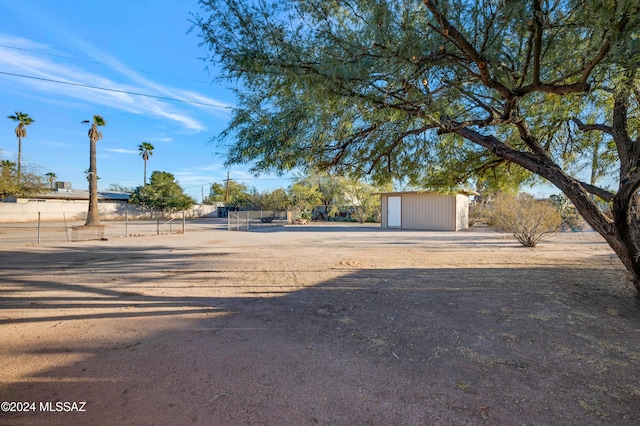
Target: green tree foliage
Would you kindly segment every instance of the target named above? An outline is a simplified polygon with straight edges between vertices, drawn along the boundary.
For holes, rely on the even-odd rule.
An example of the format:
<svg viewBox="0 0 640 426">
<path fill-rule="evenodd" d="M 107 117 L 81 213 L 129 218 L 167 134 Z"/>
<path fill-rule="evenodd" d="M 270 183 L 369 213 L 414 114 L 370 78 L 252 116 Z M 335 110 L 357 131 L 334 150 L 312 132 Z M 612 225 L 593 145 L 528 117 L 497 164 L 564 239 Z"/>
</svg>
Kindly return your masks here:
<svg viewBox="0 0 640 426">
<path fill-rule="evenodd" d="M 147 177 L 147 162 L 153 154 L 154 146 L 150 143 L 146 142 L 142 142 L 138 147 L 139 153 L 144 162 L 144 174 L 143 185 L 146 185 Z"/>
<path fill-rule="evenodd" d="M 21 168 L 22 146 L 22 139 L 27 136 L 26 126 L 28 126 L 35 122 L 28 114 L 20 112 L 15 112 L 15 114 L 7 117 L 9 119 L 13 121 L 19 123 L 15 129 L 15 134 L 18 140 L 18 145 L 17 166 L 16 175 L 17 183 L 20 184 L 21 178 Z"/>
<path fill-rule="evenodd" d="M 23 172 L 20 183 L 18 183 L 17 176 L 17 163 L 7 160 L 0 160 L 0 199 L 19 196 L 31 196 L 46 191 L 47 187 L 45 182 L 45 178 L 29 170 L 29 167 L 26 168 L 26 172 Z"/>
<path fill-rule="evenodd" d="M 131 193 L 135 192 L 135 188 L 128 186 L 126 186 L 121 184 L 113 183 L 112 183 L 107 186 L 106 190 L 109 191 L 118 192 Z"/>
<path fill-rule="evenodd" d="M 313 215 L 309 214 L 314 210 L 315 216 L 323 220 L 327 220 L 336 216 L 343 210 L 351 214 L 354 220 L 361 222 L 370 221 L 378 221 L 380 214 L 380 196 L 375 194 L 376 188 L 360 180 L 330 175 L 326 173 L 313 173 L 308 176 L 297 179 L 288 190 L 291 205 L 300 210 L 302 219 L 310 219 Z"/>
<path fill-rule="evenodd" d="M 228 182 L 222 183 L 212 183 L 209 196 L 204 199 L 204 204 L 212 204 L 218 202 L 225 203 L 230 210 L 236 210 L 247 207 L 250 197 L 250 191 L 247 185 L 229 179 Z"/>
<path fill-rule="evenodd" d="M 289 199 L 293 207 L 298 210 L 298 216 L 302 219 L 308 221 L 312 219 L 313 215 L 312 213 L 314 208 L 321 203 L 321 195 L 317 186 L 313 185 L 301 178 L 292 184 L 288 189 Z"/>
<path fill-rule="evenodd" d="M 23 172 L 21 178 L 21 180 L 15 195 L 20 195 L 25 197 L 40 194 L 47 191 L 48 187 L 47 182 L 45 177 L 33 172 L 29 171 L 29 167 L 23 167 Z"/>
<path fill-rule="evenodd" d="M 493 203 L 492 214 L 492 218 L 493 226 L 503 231 L 512 233 L 517 240 L 525 247 L 535 247 L 540 240 L 549 234 L 558 231 L 562 220 L 561 216 L 548 200 L 535 200 L 531 195 L 522 193 L 517 196 L 505 194 L 499 195 Z"/>
<path fill-rule="evenodd" d="M 491 165 L 480 174 L 476 179 L 476 191 L 480 193 L 483 199 L 490 199 L 501 193 L 517 194 L 522 184 L 527 183 L 532 181 L 531 174 L 520 166 L 508 162 L 499 166 Z"/>
<path fill-rule="evenodd" d="M 360 223 L 371 222 L 381 222 L 381 197 L 376 194 L 376 190 L 373 186 L 358 180 L 348 180 L 345 182 L 346 190 L 345 196 L 351 203 L 353 211 L 352 218 Z"/>
<path fill-rule="evenodd" d="M 585 225 L 584 221 L 576 209 L 566 196 L 562 195 L 552 195 L 550 198 L 552 205 L 561 216 L 562 220 L 561 225 L 563 229 L 574 231 L 579 231 L 583 230 Z"/>
<path fill-rule="evenodd" d="M 16 163 L 8 160 L 0 160 L 0 199 L 8 197 L 17 195 L 19 189 L 17 184 L 16 173 Z"/>
<path fill-rule="evenodd" d="M 150 210 L 166 212 L 167 213 L 189 209 L 195 204 L 195 200 L 189 196 L 185 194 L 181 186 L 176 182 L 173 174 L 161 171 L 155 171 L 151 174 L 148 185 L 142 187 L 138 187 L 128 202 L 135 205 L 139 205 Z"/>
<path fill-rule="evenodd" d="M 290 189 L 291 197 L 295 207 L 305 209 L 313 210 L 316 216 L 322 220 L 327 220 L 335 216 L 339 213 L 340 207 L 345 204 L 345 189 L 340 178 L 326 173 L 313 173 L 308 176 L 296 180 Z"/>
<path fill-rule="evenodd" d="M 640 176 L 638 72 L 640 59 L 640 17 L 637 0 L 515 0 L 509 1 L 409 0 L 387 1 L 349 0 L 293 0 L 277 2 L 262 0 L 201 0 L 205 16 L 194 16 L 194 26 L 200 29 L 203 41 L 211 50 L 211 60 L 222 69 L 220 77 L 234 83 L 239 98 L 228 128 L 218 137 L 221 142 L 234 141 L 228 152 L 228 163 L 251 163 L 254 171 L 333 169 L 340 175 L 371 175 L 375 183 L 398 179 L 422 186 L 459 184 L 493 169 L 503 170 L 510 162 L 554 184 L 567 196 L 587 222 L 607 240 L 640 287 L 640 224 L 635 216 Z M 582 179 L 576 172 L 585 159 L 602 175 L 608 174 L 607 160 L 615 159 L 618 187 L 614 193 Z M 612 217 L 605 215 L 591 195 L 610 201 Z"/>
<path fill-rule="evenodd" d="M 45 175 L 45 176 L 49 182 L 49 186 L 51 190 L 54 190 L 55 189 L 54 185 L 57 178 L 57 176 L 55 173 L 51 172 L 47 172 Z"/>
<path fill-rule="evenodd" d="M 270 191 L 259 191 L 254 188 L 249 195 L 247 202 L 247 207 L 254 210 L 259 210 L 279 212 L 286 211 L 290 205 L 290 201 L 287 193 L 281 188 Z"/>
</svg>

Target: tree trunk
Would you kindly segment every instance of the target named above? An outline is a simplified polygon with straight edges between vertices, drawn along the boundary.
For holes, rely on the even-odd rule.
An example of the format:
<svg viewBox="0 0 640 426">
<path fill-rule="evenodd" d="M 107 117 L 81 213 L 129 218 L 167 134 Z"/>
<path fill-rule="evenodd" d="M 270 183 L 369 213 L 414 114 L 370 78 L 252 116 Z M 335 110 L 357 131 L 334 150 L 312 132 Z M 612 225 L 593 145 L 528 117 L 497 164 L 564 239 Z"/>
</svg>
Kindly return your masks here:
<svg viewBox="0 0 640 426">
<path fill-rule="evenodd" d="M 595 141 L 594 144 L 592 152 L 591 170 L 591 174 L 589 183 L 595 186 L 597 183 L 598 162 L 599 150 L 599 145 L 600 145 L 599 141 Z"/>
<path fill-rule="evenodd" d="M 640 263 L 638 262 L 640 253 L 640 231 L 637 212 L 638 202 L 635 194 L 640 183 L 640 177 L 622 179 L 618 192 L 613 199 L 612 208 L 613 218 L 607 217 L 600 209 L 587 189 L 585 184 L 568 175 L 556 164 L 549 157 L 516 151 L 492 136 L 486 136 L 468 128 L 464 128 L 454 131 L 461 136 L 489 150 L 500 157 L 515 163 L 536 174 L 548 180 L 569 198 L 580 214 L 591 227 L 602 236 L 617 255 L 629 273 L 640 297 Z M 621 154 L 621 170 L 628 170 L 632 168 L 628 164 L 636 164 Z"/>
<path fill-rule="evenodd" d="M 18 136 L 18 146 L 17 167 L 17 183 L 19 187 L 21 180 L 21 153 L 22 137 Z"/>
<path fill-rule="evenodd" d="M 640 233 L 638 227 L 638 222 L 637 209 L 638 199 L 635 190 L 631 191 L 624 190 L 624 184 L 614 198 L 612 205 L 612 211 L 615 228 L 615 240 L 619 248 L 615 247 L 610 241 L 609 243 L 619 257 L 622 262 L 632 275 L 633 280 L 640 297 L 640 263 L 638 262 L 640 254 Z"/>
<path fill-rule="evenodd" d="M 594 202 L 592 197 L 579 182 L 562 174 L 555 175 L 555 179 L 549 176 L 545 176 L 561 190 L 572 202 L 580 214 L 591 227 L 602 236 L 619 258 L 629 273 L 632 281 L 640 296 L 640 264 L 637 259 L 640 252 L 640 232 L 631 232 L 637 228 L 637 220 L 632 213 L 634 204 L 623 196 L 618 198 L 619 192 L 614 199 L 612 205 L 613 218 L 607 217 Z"/>
<path fill-rule="evenodd" d="M 636 289 L 640 296 L 640 264 L 637 257 L 640 252 L 640 233 L 632 231 L 636 228 L 637 220 L 631 212 L 635 204 L 629 199 L 633 198 L 625 195 L 625 191 L 621 189 L 613 199 L 612 208 L 612 219 L 603 213 L 595 203 L 592 196 L 581 183 L 574 179 L 569 177 L 558 169 L 554 176 L 542 175 L 554 184 L 570 199 L 580 214 L 591 227 L 602 236 L 619 258 L 627 270 Z"/>
<path fill-rule="evenodd" d="M 85 226 L 95 225 L 99 225 L 100 221 L 98 209 L 97 192 L 97 181 L 96 158 L 96 140 L 90 139 L 90 157 L 89 180 L 89 206 Z"/>
</svg>

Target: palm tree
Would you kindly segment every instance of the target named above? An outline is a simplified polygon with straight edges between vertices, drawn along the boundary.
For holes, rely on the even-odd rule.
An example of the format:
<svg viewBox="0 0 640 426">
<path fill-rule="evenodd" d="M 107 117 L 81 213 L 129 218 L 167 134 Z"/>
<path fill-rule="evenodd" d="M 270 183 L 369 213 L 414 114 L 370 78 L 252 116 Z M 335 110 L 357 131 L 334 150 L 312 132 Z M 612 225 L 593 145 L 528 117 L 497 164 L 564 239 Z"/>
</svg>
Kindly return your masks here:
<svg viewBox="0 0 640 426">
<path fill-rule="evenodd" d="M 142 158 L 144 161 L 144 175 L 143 186 L 147 186 L 146 185 L 147 168 L 146 167 L 148 159 L 152 156 L 154 147 L 151 143 L 145 142 L 144 141 L 138 146 L 139 150 L 139 153 Z"/>
<path fill-rule="evenodd" d="M 87 120 L 83 121 L 84 124 L 92 124 L 88 134 L 90 141 L 90 165 L 88 174 L 89 186 L 89 205 L 86 223 L 85 226 L 96 225 L 100 224 L 97 199 L 97 178 L 96 155 L 96 144 L 98 140 L 102 139 L 102 134 L 98 128 L 106 125 L 105 120 L 99 115 L 93 115 L 93 121 Z"/>
<path fill-rule="evenodd" d="M 27 137 L 26 127 L 34 122 L 34 121 L 28 114 L 20 112 L 15 112 L 15 115 L 11 115 L 7 117 L 9 119 L 19 123 L 15 129 L 15 133 L 18 140 L 18 146 L 17 169 L 17 181 L 18 185 L 20 184 L 21 174 L 21 162 L 22 138 Z"/>
<path fill-rule="evenodd" d="M 57 175 L 56 174 L 52 172 L 49 172 L 44 175 L 48 178 L 50 185 L 50 189 L 52 190 L 56 189 L 54 187 L 54 183 L 57 177 Z"/>
</svg>

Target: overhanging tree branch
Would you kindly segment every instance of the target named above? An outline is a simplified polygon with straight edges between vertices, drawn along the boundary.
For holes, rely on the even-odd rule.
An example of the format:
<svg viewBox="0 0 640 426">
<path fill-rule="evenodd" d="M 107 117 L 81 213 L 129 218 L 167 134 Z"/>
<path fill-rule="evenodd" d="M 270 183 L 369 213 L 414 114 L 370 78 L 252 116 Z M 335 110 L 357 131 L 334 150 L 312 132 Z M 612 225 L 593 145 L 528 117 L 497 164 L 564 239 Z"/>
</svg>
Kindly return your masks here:
<svg viewBox="0 0 640 426">
<path fill-rule="evenodd" d="M 612 42 L 612 38 L 618 34 L 624 31 L 629 22 L 628 11 L 626 11 L 622 16 L 619 22 L 615 26 L 615 34 L 611 34 L 607 37 L 598 53 L 592 60 L 584 69 L 579 81 L 581 83 L 586 83 L 593 71 L 600 62 L 606 57 L 609 52 L 611 48 Z"/>
<path fill-rule="evenodd" d="M 485 85 L 498 91 L 505 99 L 510 99 L 512 95 L 509 89 L 501 83 L 492 79 L 486 62 L 476 50 L 473 46 L 440 12 L 434 1 L 430 0 L 424 0 L 425 5 L 433 15 L 436 20 L 442 27 L 441 33 L 444 37 L 453 39 L 457 44 L 463 53 L 467 55 L 471 61 L 475 63 L 479 70 L 480 78 Z"/>
<path fill-rule="evenodd" d="M 542 49 L 542 38 L 544 19 L 544 14 L 541 8 L 541 0 L 533 0 L 533 28 L 534 26 L 533 35 L 533 71 L 532 86 L 536 87 L 540 85 L 540 73 Z"/>
<path fill-rule="evenodd" d="M 216 65 L 222 64 L 224 78 L 238 84 L 240 111 L 260 111 L 236 115 L 225 135 L 236 134 L 239 140 L 229 152 L 234 162 L 256 162 L 256 170 L 308 166 L 330 161 L 340 172 L 371 171 L 377 181 L 408 177 L 420 182 L 457 177 L 445 168 L 463 165 L 466 171 L 498 157 L 519 165 L 556 185 L 573 203 L 587 222 L 604 237 L 629 271 L 640 291 L 640 225 L 636 212 L 638 205 L 635 197 L 640 181 L 640 140 L 637 129 L 637 93 L 628 89 L 637 69 L 640 48 L 635 37 L 640 27 L 636 1 L 620 2 L 519 0 L 480 2 L 449 0 L 424 0 L 420 2 L 328 2 L 320 0 L 269 2 L 245 0 L 200 0 L 210 6 L 211 19 L 200 21 Z M 558 165 L 581 166 L 583 152 L 592 152 L 592 164 L 601 159 L 620 164 L 619 186 L 615 194 L 578 180 Z M 594 115 L 604 124 L 586 124 L 577 119 L 572 121 L 583 133 L 596 130 L 612 137 L 616 144 L 599 151 L 589 144 L 596 140 L 581 134 L 568 142 L 558 134 L 558 123 Z M 442 133 L 455 134 L 465 139 L 443 138 L 438 141 L 422 141 L 413 135 L 402 136 L 404 130 L 420 127 L 423 119 Z M 613 219 L 603 214 L 593 195 L 612 201 Z M 378 125 L 374 132 L 351 140 L 350 128 L 366 129 Z M 436 160 L 444 168 L 432 171 L 424 163 Z M 259 7 L 269 3 L 268 15 Z"/>
<path fill-rule="evenodd" d="M 572 118 L 571 121 L 574 122 L 579 129 L 584 132 L 592 131 L 597 130 L 595 131 L 600 131 L 609 135 L 613 137 L 613 129 L 609 126 L 602 124 L 585 124 L 580 120 L 576 118 Z"/>
</svg>

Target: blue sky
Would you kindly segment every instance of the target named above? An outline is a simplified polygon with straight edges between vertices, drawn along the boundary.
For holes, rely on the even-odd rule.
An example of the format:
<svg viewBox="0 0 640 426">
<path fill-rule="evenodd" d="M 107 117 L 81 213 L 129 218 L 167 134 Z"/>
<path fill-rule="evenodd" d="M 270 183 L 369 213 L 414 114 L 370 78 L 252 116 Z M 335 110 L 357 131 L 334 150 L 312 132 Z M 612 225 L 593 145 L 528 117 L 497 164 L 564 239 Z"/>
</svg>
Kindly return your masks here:
<svg viewBox="0 0 640 426">
<path fill-rule="evenodd" d="M 41 174 L 54 172 L 60 181 L 69 181 L 75 189 L 86 189 L 87 183 L 84 172 L 89 166 L 88 126 L 80 123 L 98 113 L 108 122 L 97 145 L 99 188 L 104 190 L 111 184 L 136 187 L 143 182 L 143 162 L 136 147 L 143 141 L 152 143 L 155 148 L 147 166 L 149 176 L 154 169 L 173 173 L 185 191 L 200 201 L 212 182 L 223 182 L 228 171 L 231 178 L 262 190 L 288 186 L 291 181 L 270 176 L 253 177 L 242 167 L 225 168 L 218 147 L 208 142 L 226 126 L 234 100 L 232 93 L 219 84 L 212 82 L 215 71 L 203 58 L 208 54 L 206 46 L 199 47 L 198 30 L 188 33 L 190 12 L 200 12 L 197 0 L 113 0 L 102 2 L 91 0 L 23 0 L 0 2 L 0 158 L 15 161 L 18 147 L 14 132 L 15 123 L 5 117 L 17 111 L 29 114 L 35 121 L 28 129 L 22 147 L 22 164 Z M 114 91 L 98 90 L 77 85 L 106 88 Z M 155 97 L 137 96 L 130 93 L 139 93 Z M 76 84 L 70 85 L 46 80 L 60 81 Z M 159 98 L 178 99 L 182 102 Z"/>
<path fill-rule="evenodd" d="M 208 142 L 225 128 L 234 100 L 233 94 L 222 85 L 213 81 L 216 71 L 213 65 L 203 59 L 208 53 L 206 46 L 199 47 L 198 29 L 190 32 L 190 13 L 201 12 L 197 0 L 113 0 L 102 2 L 95 0 L 23 0 L 0 2 L 0 159 L 16 160 L 18 144 L 14 133 L 15 123 L 5 117 L 17 111 L 27 113 L 35 120 L 23 141 L 22 164 L 39 174 L 54 172 L 60 181 L 69 181 L 75 189 L 88 189 L 84 172 L 89 166 L 88 126 L 80 123 L 98 113 L 108 122 L 97 145 L 99 189 L 107 189 L 112 183 L 135 188 L 143 183 L 143 162 L 136 147 L 143 141 L 152 143 L 155 148 L 147 166 L 147 176 L 155 169 L 172 173 L 186 192 L 198 201 L 208 194 L 210 183 L 224 182 L 228 171 L 232 179 L 264 191 L 290 185 L 292 174 L 282 178 L 266 175 L 254 177 L 243 167 L 225 168 L 220 148 Z M 523 190 L 545 197 L 559 190 L 547 185 Z M 78 85 L 106 88 L 112 91 L 92 89 Z"/>
</svg>

